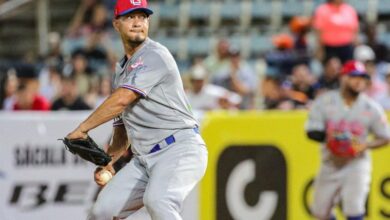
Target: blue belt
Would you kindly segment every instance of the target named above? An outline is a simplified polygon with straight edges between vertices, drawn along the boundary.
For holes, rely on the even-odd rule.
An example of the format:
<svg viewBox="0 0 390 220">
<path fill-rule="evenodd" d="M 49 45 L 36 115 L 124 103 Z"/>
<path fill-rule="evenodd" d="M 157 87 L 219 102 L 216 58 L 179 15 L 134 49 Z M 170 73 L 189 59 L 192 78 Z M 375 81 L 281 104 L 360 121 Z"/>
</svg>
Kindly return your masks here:
<svg viewBox="0 0 390 220">
<path fill-rule="evenodd" d="M 176 140 L 174 136 L 175 135 L 171 135 L 164 139 L 164 140 L 166 144 L 167 147 L 169 145 L 176 142 Z M 162 149 L 160 145 L 161 144 L 156 144 L 150 151 L 149 153 L 153 153 L 158 151 Z M 194 129 L 193 127 L 193 131 L 197 134 L 200 134 L 199 129 L 200 128 L 196 127 Z"/>
</svg>

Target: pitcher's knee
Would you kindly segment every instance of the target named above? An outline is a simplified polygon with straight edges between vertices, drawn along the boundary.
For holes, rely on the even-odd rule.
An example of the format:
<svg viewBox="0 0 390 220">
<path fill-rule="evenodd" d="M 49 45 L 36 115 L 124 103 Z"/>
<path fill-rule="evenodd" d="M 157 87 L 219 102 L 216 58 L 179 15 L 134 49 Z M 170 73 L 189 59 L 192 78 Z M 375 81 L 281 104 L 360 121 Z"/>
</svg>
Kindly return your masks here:
<svg viewBox="0 0 390 220">
<path fill-rule="evenodd" d="M 115 209 L 107 202 L 96 202 L 93 206 L 88 216 L 88 220 L 109 220 L 114 219 L 112 218 L 116 216 L 120 213 L 117 213 L 116 209 Z"/>
<path fill-rule="evenodd" d="M 153 217 L 158 217 L 155 219 L 172 219 L 172 220 L 181 218 L 179 216 L 180 210 L 180 206 L 179 202 L 176 202 L 171 199 L 167 198 L 160 197 L 160 198 L 150 196 L 152 197 L 144 197 L 144 204 L 148 211 L 151 215 Z"/>
<path fill-rule="evenodd" d="M 167 199 L 159 198 L 161 199 L 144 199 L 144 205 L 150 209 L 158 209 L 158 210 L 162 209 L 179 210 L 179 206 L 174 201 Z"/>
</svg>

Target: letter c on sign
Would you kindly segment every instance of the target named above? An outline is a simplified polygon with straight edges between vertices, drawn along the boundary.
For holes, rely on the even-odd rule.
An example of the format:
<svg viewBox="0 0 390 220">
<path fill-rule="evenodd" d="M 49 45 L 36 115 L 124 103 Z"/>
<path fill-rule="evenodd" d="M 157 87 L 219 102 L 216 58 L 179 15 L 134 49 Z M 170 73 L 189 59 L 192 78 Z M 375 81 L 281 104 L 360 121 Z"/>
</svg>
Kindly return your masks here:
<svg viewBox="0 0 390 220">
<path fill-rule="evenodd" d="M 264 191 L 259 194 L 259 199 L 257 204 L 253 206 L 249 206 L 245 200 L 244 195 L 245 187 L 251 182 L 255 179 L 255 167 L 256 165 L 254 161 L 250 159 L 248 159 L 239 163 L 232 171 L 228 178 L 226 192 L 226 200 L 228 208 L 233 218 L 233 219 L 240 220 L 250 219 L 267 220 L 271 219 L 274 214 L 277 207 L 278 200 L 278 196 L 277 192 L 273 191 Z"/>
</svg>

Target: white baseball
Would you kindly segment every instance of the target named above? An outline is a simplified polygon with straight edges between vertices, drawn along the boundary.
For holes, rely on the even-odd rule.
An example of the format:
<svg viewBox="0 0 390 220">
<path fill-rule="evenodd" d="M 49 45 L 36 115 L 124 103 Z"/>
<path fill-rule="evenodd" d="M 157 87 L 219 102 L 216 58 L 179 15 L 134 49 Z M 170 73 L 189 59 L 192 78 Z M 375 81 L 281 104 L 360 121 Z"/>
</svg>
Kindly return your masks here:
<svg viewBox="0 0 390 220">
<path fill-rule="evenodd" d="M 112 177 L 112 176 L 111 172 L 107 171 L 108 170 L 104 170 L 99 173 L 100 179 L 105 185 Z"/>
</svg>

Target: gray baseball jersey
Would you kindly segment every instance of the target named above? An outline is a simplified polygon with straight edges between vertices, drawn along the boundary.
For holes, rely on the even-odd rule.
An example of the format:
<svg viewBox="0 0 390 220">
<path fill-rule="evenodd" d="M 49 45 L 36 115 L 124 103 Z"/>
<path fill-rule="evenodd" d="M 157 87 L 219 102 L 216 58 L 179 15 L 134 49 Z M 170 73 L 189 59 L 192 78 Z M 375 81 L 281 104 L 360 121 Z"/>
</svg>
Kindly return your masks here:
<svg viewBox="0 0 390 220">
<path fill-rule="evenodd" d="M 336 133 L 342 133 L 353 139 L 359 140 L 360 142 L 365 143 L 369 134 L 373 134 L 379 137 L 386 138 L 390 138 L 390 131 L 384 111 L 379 105 L 365 94 L 360 94 L 356 102 L 351 107 L 347 107 L 339 91 L 331 91 L 324 94 L 316 99 L 313 104 L 309 114 L 309 118 L 306 124 L 306 131 L 314 130 L 325 131 L 327 135 Z M 330 160 L 330 153 L 323 144 L 322 151 L 322 160 L 326 161 Z M 367 157 L 367 151 L 361 157 Z"/>
<path fill-rule="evenodd" d="M 141 47 L 129 60 L 123 59 L 116 66 L 116 72 L 113 78 L 113 89 L 120 88 L 125 88 L 133 91 L 139 94 L 141 98 L 131 105 L 126 108 L 122 115 L 122 119 L 132 144 L 134 153 L 143 154 L 147 154 L 155 144 L 161 142 L 165 138 L 173 134 L 182 129 L 193 128 L 198 125 L 190 109 L 190 105 L 185 95 L 182 82 L 178 68 L 174 59 L 166 47 L 148 38 L 147 38 Z"/>
<path fill-rule="evenodd" d="M 365 213 L 365 202 L 369 191 L 371 170 L 371 162 L 367 151 L 354 158 L 345 158 L 333 156 L 326 146 L 326 143 L 321 145 L 322 155 L 322 163 L 314 184 L 314 193 L 313 204 L 311 210 L 314 216 L 321 219 L 329 219 L 335 202 L 336 198 L 340 199 L 343 204 L 343 213 L 347 216 L 358 216 Z M 306 131 L 314 130 L 325 131 L 327 136 L 327 141 L 332 141 L 332 137 L 339 136 L 345 137 L 349 140 L 366 143 L 369 134 L 384 138 L 390 138 L 390 132 L 385 113 L 381 107 L 365 94 L 360 94 L 353 106 L 347 107 L 339 91 L 332 91 L 322 95 L 315 100 L 310 111 L 308 120 L 306 124 Z"/>
</svg>

